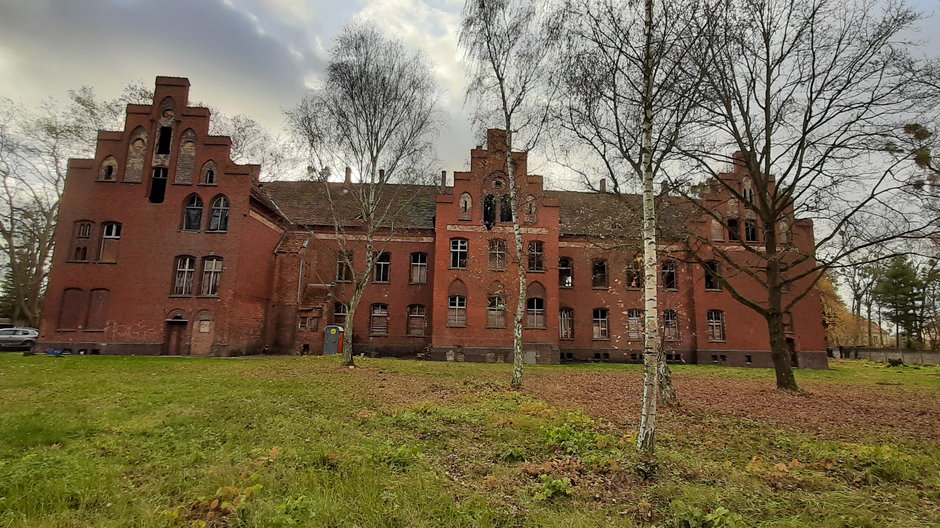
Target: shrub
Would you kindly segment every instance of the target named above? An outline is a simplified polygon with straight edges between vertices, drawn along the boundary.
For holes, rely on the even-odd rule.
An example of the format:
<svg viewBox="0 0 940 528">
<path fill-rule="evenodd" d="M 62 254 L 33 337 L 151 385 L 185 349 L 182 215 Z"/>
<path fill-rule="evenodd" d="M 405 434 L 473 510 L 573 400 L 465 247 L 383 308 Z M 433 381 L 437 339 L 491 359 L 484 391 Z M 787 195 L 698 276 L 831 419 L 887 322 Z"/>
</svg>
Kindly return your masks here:
<svg viewBox="0 0 940 528">
<path fill-rule="evenodd" d="M 562 496 L 570 496 L 572 492 L 571 487 L 571 481 L 568 477 L 557 479 L 553 478 L 548 475 L 540 475 L 541 485 L 539 490 L 535 495 L 535 500 L 550 500 Z"/>
</svg>

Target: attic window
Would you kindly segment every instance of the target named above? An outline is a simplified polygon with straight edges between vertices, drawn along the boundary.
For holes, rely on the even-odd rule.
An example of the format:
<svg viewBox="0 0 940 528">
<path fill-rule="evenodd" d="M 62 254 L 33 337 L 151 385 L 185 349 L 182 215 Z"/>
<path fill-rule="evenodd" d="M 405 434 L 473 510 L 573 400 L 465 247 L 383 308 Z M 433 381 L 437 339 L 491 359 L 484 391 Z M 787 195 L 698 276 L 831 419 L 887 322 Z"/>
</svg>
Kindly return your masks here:
<svg viewBox="0 0 940 528">
<path fill-rule="evenodd" d="M 172 127 L 163 126 L 165 127 L 160 127 L 159 139 L 156 154 L 161 155 L 168 155 L 170 152 L 170 145 L 172 137 Z"/>
</svg>

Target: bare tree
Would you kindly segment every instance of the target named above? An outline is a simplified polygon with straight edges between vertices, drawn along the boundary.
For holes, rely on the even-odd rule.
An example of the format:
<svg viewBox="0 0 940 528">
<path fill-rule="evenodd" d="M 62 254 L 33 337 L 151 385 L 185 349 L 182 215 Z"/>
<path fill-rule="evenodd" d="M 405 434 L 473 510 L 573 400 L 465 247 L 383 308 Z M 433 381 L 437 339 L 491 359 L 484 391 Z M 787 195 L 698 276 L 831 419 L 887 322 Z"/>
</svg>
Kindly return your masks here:
<svg viewBox="0 0 940 528">
<path fill-rule="evenodd" d="M 655 439 L 657 400 L 672 404 L 676 397 L 664 356 L 660 326 L 658 290 L 657 209 L 654 183 L 672 158 L 697 106 L 699 75 L 692 75 L 686 58 L 690 47 L 701 45 L 691 21 L 697 7 L 686 2 L 630 2 L 615 0 L 572 0 L 567 7 L 566 50 L 559 62 L 559 78 L 562 85 L 558 108 L 561 125 L 574 139 L 574 146 L 566 155 L 594 169 L 599 168 L 612 183 L 611 192 L 622 197 L 640 182 L 642 190 L 643 215 L 641 235 L 643 249 L 645 322 L 644 343 L 644 389 L 638 449 L 652 455 Z M 595 174 L 578 168 L 588 186 L 592 187 Z"/>
<path fill-rule="evenodd" d="M 435 86 L 428 62 L 420 54 L 407 50 L 400 41 L 387 39 L 373 26 L 355 25 L 345 28 L 332 49 L 323 85 L 309 92 L 287 116 L 292 127 L 309 147 L 315 172 L 327 175 L 341 167 L 346 167 L 350 185 L 336 185 L 323 178 L 323 190 L 333 217 L 341 269 L 354 288 L 347 306 L 343 365 L 353 366 L 353 324 L 356 310 L 365 288 L 371 281 L 375 261 L 415 193 L 403 183 L 422 183 L 429 172 L 433 149 L 431 142 L 437 127 Z M 363 267 L 354 267 L 352 245 L 365 246 L 365 262 Z"/>
<path fill-rule="evenodd" d="M 783 316 L 810 292 L 824 270 L 842 265 L 848 256 L 893 239 L 924 237 L 935 231 L 938 219 L 917 215 L 919 195 L 908 177 L 912 159 L 885 155 L 884 144 L 902 130 L 903 121 L 921 110 L 927 98 L 916 81 L 922 70 L 901 36 L 919 16 L 902 2 L 811 0 L 729 0 L 721 17 L 703 19 L 713 36 L 691 55 L 697 60 L 709 100 L 702 107 L 706 120 L 697 132 L 708 141 L 701 147 L 683 149 L 683 153 L 700 170 L 710 175 L 711 185 L 757 224 L 762 237 L 740 236 L 738 219 L 727 219 L 703 200 L 690 200 L 736 239 L 719 243 L 704 235 L 691 238 L 692 254 L 712 253 L 722 261 L 722 277 L 738 276 L 759 286 L 759 294 L 750 294 L 730 279 L 722 282 L 734 298 L 766 319 L 778 389 L 798 390 L 785 338 Z M 805 250 L 792 243 L 792 234 L 796 217 L 816 234 Z M 743 170 L 752 184 L 749 188 L 718 175 L 730 162 Z M 744 153 L 735 159 L 731 151 Z"/>
<path fill-rule="evenodd" d="M 519 215 L 519 179 L 514 152 L 528 153 L 537 145 L 546 125 L 552 93 L 549 77 L 549 61 L 557 41 L 557 32 L 546 9 L 538 7 L 536 2 L 524 0 L 466 0 L 459 40 L 465 54 L 465 63 L 470 75 L 467 97 L 475 103 L 477 123 L 499 122 L 506 131 L 506 169 L 509 185 L 509 203 L 512 215 L 518 288 L 517 302 L 513 320 L 513 372 L 510 386 L 520 388 L 523 380 L 523 332 L 522 327 L 527 291 L 526 264 Z"/>
</svg>

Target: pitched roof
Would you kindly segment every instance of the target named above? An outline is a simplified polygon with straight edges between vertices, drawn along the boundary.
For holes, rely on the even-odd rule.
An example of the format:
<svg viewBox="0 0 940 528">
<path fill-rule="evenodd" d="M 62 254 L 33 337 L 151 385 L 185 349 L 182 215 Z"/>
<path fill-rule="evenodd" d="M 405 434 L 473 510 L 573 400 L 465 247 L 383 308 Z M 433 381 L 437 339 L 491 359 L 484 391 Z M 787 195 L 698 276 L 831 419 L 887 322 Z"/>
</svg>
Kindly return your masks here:
<svg viewBox="0 0 940 528">
<path fill-rule="evenodd" d="M 545 191 L 545 198 L 558 200 L 560 208 L 560 228 L 563 235 L 639 238 L 642 224 L 642 203 L 640 195 L 620 195 L 573 191 Z M 314 181 L 283 181 L 263 183 L 263 188 L 287 217 L 295 224 L 314 226 L 333 226 L 337 220 L 348 226 L 360 223 L 356 192 L 362 188 L 354 184 L 333 183 L 325 184 Z M 427 185 L 387 185 L 382 202 L 396 204 L 388 210 L 397 212 L 395 225 L 400 228 L 416 228 L 433 229 L 438 187 Z M 679 198 L 658 199 L 658 213 L 660 221 L 660 235 L 666 239 L 682 238 L 687 229 L 694 208 Z"/>
</svg>

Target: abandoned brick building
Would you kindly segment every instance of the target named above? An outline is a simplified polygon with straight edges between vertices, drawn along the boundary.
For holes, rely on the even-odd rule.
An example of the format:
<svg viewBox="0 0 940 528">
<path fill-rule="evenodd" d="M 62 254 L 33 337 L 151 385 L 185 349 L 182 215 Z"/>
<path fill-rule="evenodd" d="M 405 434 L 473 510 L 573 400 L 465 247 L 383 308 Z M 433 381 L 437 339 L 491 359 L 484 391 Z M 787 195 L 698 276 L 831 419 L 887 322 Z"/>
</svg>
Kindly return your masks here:
<svg viewBox="0 0 940 528">
<path fill-rule="evenodd" d="M 70 161 L 56 236 L 56 246 L 37 347 L 67 349 L 74 353 L 202 355 L 321 352 L 325 326 L 344 323 L 352 286 L 339 251 L 338 237 L 346 237 L 354 266 L 362 266 L 366 255 L 354 232 L 337 232 L 335 216 L 325 202 L 324 181 L 258 182 L 259 167 L 230 161 L 230 138 L 209 136 L 209 110 L 187 105 L 189 82 L 184 78 L 158 77 L 153 105 L 128 105 L 124 131 L 100 131 L 95 159 Z M 354 350 L 372 355 L 497 362 L 510 360 L 515 282 L 513 238 L 506 196 L 504 132 L 489 130 L 486 145 L 472 150 L 470 168 L 436 184 L 400 188 L 409 201 L 396 231 L 384 237 L 375 270 L 355 313 Z M 603 193 L 544 190 L 541 176 L 526 175 L 526 155 L 517 154 L 528 281 L 524 340 L 529 362 L 552 363 L 568 360 L 641 361 L 643 314 L 637 255 L 611 236 L 637 217 L 639 201 Z M 759 233 L 749 220 L 719 224 L 678 205 L 663 211 L 661 316 L 669 359 L 690 362 L 772 367 L 764 319 L 735 300 L 703 266 L 681 256 L 688 231 L 707 233 L 714 240 L 746 238 L 758 242 Z M 827 366 L 819 296 L 812 291 L 786 319 L 789 346 L 800 366 L 818 368 Z M 784 229 L 785 243 L 812 249 L 812 223 L 797 219 Z M 746 217 L 727 196 L 703 195 L 724 218 Z M 329 183 L 331 195 L 341 196 L 355 185 L 347 181 Z M 747 184 L 747 175 L 738 167 L 721 176 Z M 742 291 L 758 287 L 730 277 Z"/>
</svg>

